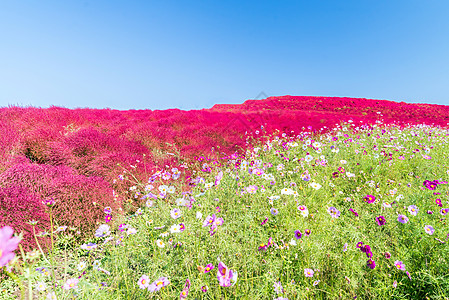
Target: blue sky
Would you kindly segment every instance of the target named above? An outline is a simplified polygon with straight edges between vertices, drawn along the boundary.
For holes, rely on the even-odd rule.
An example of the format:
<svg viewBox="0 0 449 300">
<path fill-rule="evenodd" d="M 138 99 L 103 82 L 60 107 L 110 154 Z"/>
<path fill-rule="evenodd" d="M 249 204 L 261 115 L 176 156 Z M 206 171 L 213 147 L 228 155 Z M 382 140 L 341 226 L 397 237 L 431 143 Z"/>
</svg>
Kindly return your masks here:
<svg viewBox="0 0 449 300">
<path fill-rule="evenodd" d="M 0 107 L 10 104 L 46 107 L 53 105 L 73 108 L 80 107 L 126 109 L 165 109 L 169 108 L 192 109 L 208 108 L 217 103 L 240 103 L 256 97 L 262 92 L 269 96 L 291 95 L 339 96 L 382 99 L 415 103 L 449 104 L 449 1 L 424 1 L 420 0 L 394 1 L 309 1 L 100 1 L 28 1 L 2 0 L 0 6 Z"/>
</svg>

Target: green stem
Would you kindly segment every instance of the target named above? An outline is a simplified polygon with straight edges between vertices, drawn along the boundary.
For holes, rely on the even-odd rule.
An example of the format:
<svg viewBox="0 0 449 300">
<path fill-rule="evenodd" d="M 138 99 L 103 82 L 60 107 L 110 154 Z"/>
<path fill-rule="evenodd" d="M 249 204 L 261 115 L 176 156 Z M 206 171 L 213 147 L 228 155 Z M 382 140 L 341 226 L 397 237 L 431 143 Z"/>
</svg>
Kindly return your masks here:
<svg viewBox="0 0 449 300">
<path fill-rule="evenodd" d="M 7 275 L 15 281 L 18 285 L 20 289 L 21 293 L 21 297 L 20 299 L 24 300 L 25 298 L 25 292 L 23 284 L 20 280 L 14 273 L 10 272 L 9 272 L 5 270 L 6 275 Z"/>
<path fill-rule="evenodd" d="M 44 259 L 45 259 L 46 262 L 50 264 L 50 263 L 46 257 L 45 254 L 42 249 L 39 242 L 38 241 L 35 231 L 35 226 L 33 226 L 33 234 L 37 245 L 42 254 Z"/>
<path fill-rule="evenodd" d="M 33 296 L 32 291 L 33 293 L 31 278 L 31 268 L 28 269 L 29 274 L 28 283 L 28 296 L 29 300 L 32 300 L 33 298 Z"/>
</svg>

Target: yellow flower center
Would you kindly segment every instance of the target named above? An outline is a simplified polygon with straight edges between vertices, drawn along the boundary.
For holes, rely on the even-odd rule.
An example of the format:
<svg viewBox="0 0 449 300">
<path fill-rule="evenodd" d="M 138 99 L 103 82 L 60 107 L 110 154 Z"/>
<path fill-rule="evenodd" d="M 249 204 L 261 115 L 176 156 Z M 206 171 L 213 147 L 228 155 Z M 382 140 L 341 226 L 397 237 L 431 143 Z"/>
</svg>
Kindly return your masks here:
<svg viewBox="0 0 449 300">
<path fill-rule="evenodd" d="M 157 286 L 164 284 L 162 283 L 164 282 L 161 281 L 157 282 Z"/>
<path fill-rule="evenodd" d="M 74 283 L 70 283 L 70 285 L 69 285 L 71 288 L 75 286 L 75 284 Z"/>
<path fill-rule="evenodd" d="M 262 242 L 262 244 L 260 244 L 260 247 L 264 247 L 265 246 Z"/>
<path fill-rule="evenodd" d="M 147 283 L 146 282 L 146 280 L 144 279 L 140 282 L 143 284 Z"/>
<path fill-rule="evenodd" d="M 210 271 L 210 268 L 208 267 L 205 268 L 206 271 Z"/>
</svg>

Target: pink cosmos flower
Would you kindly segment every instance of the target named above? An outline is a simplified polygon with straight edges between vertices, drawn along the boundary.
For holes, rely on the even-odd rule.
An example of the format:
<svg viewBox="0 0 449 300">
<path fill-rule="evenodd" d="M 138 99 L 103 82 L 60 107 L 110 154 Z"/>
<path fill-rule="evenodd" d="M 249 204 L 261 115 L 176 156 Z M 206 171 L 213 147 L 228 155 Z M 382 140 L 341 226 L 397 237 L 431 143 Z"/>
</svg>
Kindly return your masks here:
<svg viewBox="0 0 449 300">
<path fill-rule="evenodd" d="M 146 275 L 142 275 L 138 282 L 139 288 L 143 289 L 148 288 L 149 284 L 149 277 Z"/>
<path fill-rule="evenodd" d="M 220 286 L 227 287 L 231 286 L 231 279 L 233 276 L 233 271 L 227 267 L 224 263 L 220 262 L 218 265 L 217 280 L 218 278 L 219 284 Z"/>
<path fill-rule="evenodd" d="M 315 272 L 311 269 L 308 268 L 304 270 L 304 273 L 306 277 L 313 277 L 314 273 Z"/>
<path fill-rule="evenodd" d="M 19 238 L 15 237 L 13 237 L 13 230 L 10 226 L 6 226 L 0 229 L 0 268 L 4 266 L 15 257 L 15 253 L 14 252 L 18 246 L 19 242 L 20 242 Z"/>
<path fill-rule="evenodd" d="M 159 291 L 162 288 L 170 284 L 170 281 L 165 277 L 161 277 L 152 283 L 148 286 L 148 290 L 151 292 Z"/>
<path fill-rule="evenodd" d="M 63 287 L 63 289 L 67 290 L 72 289 L 76 289 L 78 288 L 77 283 L 78 285 L 79 279 L 77 278 L 71 278 L 67 280 Z"/>
<path fill-rule="evenodd" d="M 190 280 L 188 279 L 187 278 L 183 289 L 181 293 L 180 294 L 180 300 L 185 299 L 187 298 L 190 287 Z"/>
</svg>

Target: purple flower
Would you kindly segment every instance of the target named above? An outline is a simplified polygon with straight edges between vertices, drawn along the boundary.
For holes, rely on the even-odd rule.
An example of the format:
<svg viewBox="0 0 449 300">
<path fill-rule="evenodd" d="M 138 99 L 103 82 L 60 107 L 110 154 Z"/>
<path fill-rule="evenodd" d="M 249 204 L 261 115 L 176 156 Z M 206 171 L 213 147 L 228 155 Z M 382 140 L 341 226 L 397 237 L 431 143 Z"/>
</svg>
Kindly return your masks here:
<svg viewBox="0 0 449 300">
<path fill-rule="evenodd" d="M 220 262 L 218 265 L 217 280 L 218 278 L 219 284 L 219 285 L 223 287 L 227 287 L 231 286 L 231 279 L 233 276 L 233 271 L 227 267 L 224 263 Z"/>
<path fill-rule="evenodd" d="M 311 230 L 310 229 L 306 229 L 305 231 L 305 235 L 308 236 L 311 234 Z"/>
<path fill-rule="evenodd" d="M 302 237 L 302 233 L 298 230 L 297 230 L 293 233 L 295 233 L 295 237 L 296 239 L 300 239 Z"/>
<path fill-rule="evenodd" d="M 276 208 L 271 208 L 270 211 L 272 215 L 276 216 L 279 212 Z"/>
<path fill-rule="evenodd" d="M 409 211 L 411 215 L 416 216 L 419 210 L 417 206 L 415 205 L 411 205 L 408 207 L 408 211 Z"/>
<path fill-rule="evenodd" d="M 368 258 L 372 258 L 373 255 L 371 251 L 371 247 L 368 245 L 364 245 L 362 249 L 361 247 L 361 251 L 365 253 L 367 257 Z"/>
<path fill-rule="evenodd" d="M 108 236 L 110 233 L 109 229 L 110 229 L 109 225 L 105 224 L 103 224 L 96 230 L 95 235 L 95 237 L 101 237 Z"/>
<path fill-rule="evenodd" d="M 384 254 L 386 259 L 390 259 L 391 258 L 391 254 L 389 252 L 385 252 Z"/>
<path fill-rule="evenodd" d="M 436 231 L 435 230 L 431 225 L 428 225 L 424 226 L 424 228 L 425 232 L 429 234 L 430 235 L 434 235 L 432 234 Z"/>
<path fill-rule="evenodd" d="M 359 216 L 357 212 L 351 208 L 348 210 L 350 211 L 356 216 L 354 217 L 358 217 Z"/>
<path fill-rule="evenodd" d="M 328 207 L 328 211 L 330 215 L 334 218 L 338 218 L 340 216 L 341 212 L 339 211 L 334 207 L 330 207 L 329 209 Z"/>
<path fill-rule="evenodd" d="M 320 280 L 316 280 L 315 282 L 314 280 L 313 286 L 315 286 L 319 284 Z"/>
<path fill-rule="evenodd" d="M 371 259 L 370 258 L 367 262 L 367 266 L 372 269 L 374 269 L 376 266 L 375 261 Z"/>
<path fill-rule="evenodd" d="M 305 276 L 308 277 L 313 277 L 314 273 L 314 271 L 312 269 L 306 268 L 304 271 Z"/>
<path fill-rule="evenodd" d="M 262 221 L 261 226 L 262 226 L 266 224 L 268 220 L 268 218 L 266 218 Z"/>
<path fill-rule="evenodd" d="M 205 293 L 209 290 L 208 289 L 207 285 L 201 287 L 201 291 Z"/>
<path fill-rule="evenodd" d="M 441 207 L 442 207 L 442 203 L 441 199 L 436 199 L 435 201 L 438 206 Z"/>
<path fill-rule="evenodd" d="M 356 248 L 362 249 L 363 247 L 363 243 L 362 242 L 358 242 L 356 246 Z"/>
<path fill-rule="evenodd" d="M 170 214 L 173 219 L 177 219 L 177 218 L 181 217 L 182 214 L 180 209 L 174 208 L 175 209 L 171 210 Z"/>
<path fill-rule="evenodd" d="M 376 221 L 379 226 L 385 225 L 386 224 L 386 220 L 384 216 L 378 216 L 380 217 L 376 217 Z"/>
<path fill-rule="evenodd" d="M 343 247 L 343 251 L 346 252 L 347 250 L 348 245 L 346 242 Z"/>
<path fill-rule="evenodd" d="M 403 224 L 407 223 L 409 220 L 405 215 L 399 215 L 398 217 L 398 221 Z"/>
<path fill-rule="evenodd" d="M 0 269 L 4 266 L 15 257 L 15 253 L 14 252 L 18 246 L 19 242 L 20 242 L 19 238 L 15 237 L 13 237 L 13 232 L 15 231 L 11 228 L 12 227 L 6 226 L 0 229 Z"/>
<path fill-rule="evenodd" d="M 395 263 L 394 263 L 397 269 L 404 271 L 405 271 L 405 266 L 402 261 L 395 261 Z"/>
<path fill-rule="evenodd" d="M 170 281 L 165 277 L 161 277 L 148 286 L 148 290 L 151 292 L 159 291 L 162 288 L 170 284 Z"/>
<path fill-rule="evenodd" d="M 274 290 L 277 294 L 282 293 L 283 293 L 283 288 L 281 282 L 279 281 L 280 282 L 275 282 L 273 286 L 274 288 Z"/>
<path fill-rule="evenodd" d="M 445 208 L 440 210 L 440 214 L 445 216 L 446 215 L 448 214 L 449 210 L 449 208 Z"/>
<path fill-rule="evenodd" d="M 107 214 L 111 214 L 112 210 L 111 207 L 105 207 L 104 209 L 104 213 Z"/>
<path fill-rule="evenodd" d="M 364 201 L 370 204 L 375 202 L 376 199 L 375 196 L 371 195 L 367 195 L 364 197 Z"/>
<path fill-rule="evenodd" d="M 203 225 L 201 226 L 205 227 L 210 226 L 215 222 L 216 216 L 214 213 L 212 216 L 208 215 L 204 221 L 203 220 Z"/>
</svg>

